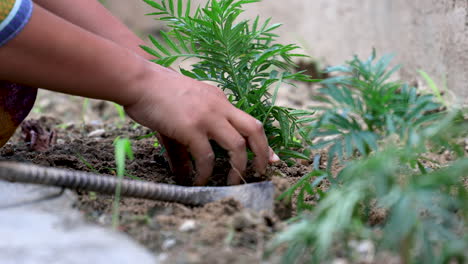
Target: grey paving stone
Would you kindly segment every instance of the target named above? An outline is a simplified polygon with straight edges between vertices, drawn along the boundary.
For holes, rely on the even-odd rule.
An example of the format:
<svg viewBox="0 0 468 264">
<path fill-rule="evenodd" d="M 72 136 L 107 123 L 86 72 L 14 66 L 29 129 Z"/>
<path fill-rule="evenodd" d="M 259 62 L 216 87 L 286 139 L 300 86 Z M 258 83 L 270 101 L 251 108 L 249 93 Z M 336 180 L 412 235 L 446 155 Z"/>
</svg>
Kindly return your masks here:
<svg viewBox="0 0 468 264">
<path fill-rule="evenodd" d="M 107 229 L 86 223 L 80 213 L 72 207 L 75 197 L 71 192 L 66 191 L 60 196 L 37 202 L 33 202 L 45 197 L 53 196 L 60 193 L 61 189 L 34 185 L 16 184 L 0 181 L 0 264 L 86 264 L 90 263 L 97 264 L 112 263 L 125 264 L 129 263 L 148 264 L 157 263 L 155 257 L 142 247 L 131 240 L 123 234 Z"/>
</svg>

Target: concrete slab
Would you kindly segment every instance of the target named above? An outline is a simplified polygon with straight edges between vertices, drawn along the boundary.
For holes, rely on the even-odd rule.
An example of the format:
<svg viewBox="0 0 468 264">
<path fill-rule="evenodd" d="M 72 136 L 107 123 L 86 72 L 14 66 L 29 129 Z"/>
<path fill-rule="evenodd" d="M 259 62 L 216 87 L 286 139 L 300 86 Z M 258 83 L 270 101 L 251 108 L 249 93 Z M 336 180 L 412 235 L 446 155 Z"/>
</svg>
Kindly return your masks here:
<svg viewBox="0 0 468 264">
<path fill-rule="evenodd" d="M 0 238 L 0 259 L 2 264 L 64 264 L 78 264 L 91 263 L 95 264 L 114 263 L 125 264 L 129 263 L 150 264 L 157 263 L 155 257 L 148 251 L 131 240 L 123 234 L 111 230 L 86 223 L 79 211 L 71 208 L 76 198 L 69 190 L 62 193 L 60 188 L 12 183 L 0 181 Z"/>
</svg>

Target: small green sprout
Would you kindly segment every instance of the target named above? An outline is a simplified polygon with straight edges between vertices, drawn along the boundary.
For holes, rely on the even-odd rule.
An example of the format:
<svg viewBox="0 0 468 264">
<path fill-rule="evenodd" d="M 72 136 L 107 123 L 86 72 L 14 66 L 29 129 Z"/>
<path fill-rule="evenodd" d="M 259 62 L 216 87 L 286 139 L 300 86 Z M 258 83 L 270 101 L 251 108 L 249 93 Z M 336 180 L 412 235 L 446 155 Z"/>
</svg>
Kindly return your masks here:
<svg viewBox="0 0 468 264">
<path fill-rule="evenodd" d="M 118 124 L 118 126 L 120 129 L 125 122 L 126 120 L 126 114 L 123 106 L 120 105 L 116 103 L 113 103 L 114 107 L 116 110 L 118 114 L 120 121 Z"/>
<path fill-rule="evenodd" d="M 324 192 L 317 188 L 328 176 L 327 172 L 315 170 L 305 175 L 296 183 L 278 197 L 277 200 L 282 200 L 284 199 L 291 200 L 295 192 L 298 191 L 298 195 L 296 201 L 296 209 L 298 213 L 302 212 L 306 210 L 311 210 L 315 207 L 306 202 L 306 195 L 313 196 L 319 195 L 321 199 L 326 196 Z"/>
<path fill-rule="evenodd" d="M 421 70 L 418 70 L 419 73 L 423 78 L 426 82 L 427 84 L 439 101 L 441 103 L 446 106 L 448 106 L 448 105 L 447 101 L 443 98 L 442 92 L 439 88 L 435 82 L 425 71 Z"/>
<path fill-rule="evenodd" d="M 119 138 L 114 141 L 115 147 L 115 158 L 117 169 L 117 176 L 119 180 L 119 183 L 116 188 L 115 193 L 115 197 L 113 202 L 112 219 L 112 228 L 117 229 L 119 222 L 119 214 L 121 186 L 121 182 L 125 173 L 125 169 L 126 159 L 128 158 L 132 161 L 134 158 L 130 140 L 126 138 Z"/>
<path fill-rule="evenodd" d="M 89 98 L 85 98 L 83 99 L 81 115 L 82 122 L 83 126 L 86 122 L 86 113 L 89 107 Z"/>
</svg>

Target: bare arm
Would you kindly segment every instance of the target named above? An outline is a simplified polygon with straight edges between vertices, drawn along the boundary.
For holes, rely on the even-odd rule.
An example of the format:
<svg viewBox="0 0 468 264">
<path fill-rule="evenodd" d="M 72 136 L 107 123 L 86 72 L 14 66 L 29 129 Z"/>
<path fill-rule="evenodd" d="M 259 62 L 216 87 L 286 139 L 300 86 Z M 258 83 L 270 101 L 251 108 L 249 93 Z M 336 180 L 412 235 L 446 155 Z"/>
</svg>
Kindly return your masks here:
<svg viewBox="0 0 468 264">
<path fill-rule="evenodd" d="M 94 98 L 98 98 L 117 102 L 123 105 L 131 104 L 138 99 L 136 93 L 129 84 L 140 78 L 144 71 L 146 62 L 132 52 L 110 41 L 93 34 L 58 17 L 36 4 L 31 19 L 20 34 L 0 49 L 0 79 L 15 81 L 23 84 L 34 85 L 61 92 Z"/>
<path fill-rule="evenodd" d="M 51 12 L 76 25 L 116 43 L 131 50 L 137 54 L 147 59 L 153 59 L 155 58 L 142 50 L 138 45 L 146 44 L 123 24 L 120 20 L 115 17 L 102 5 L 96 0 L 82 0 L 78 1 L 74 0 L 38 0 L 34 1 Z M 192 174 L 193 168 L 191 159 L 187 151 L 186 147 L 175 140 L 161 134 L 157 134 L 159 142 L 163 144 L 166 150 L 165 155 L 176 178 L 176 182 L 183 185 L 188 185 L 192 183 L 190 177 Z M 76 10 L 82 10 L 77 13 Z"/>
<path fill-rule="evenodd" d="M 122 23 L 119 19 L 114 16 L 101 4 L 96 0 L 59 0 L 35 0 L 35 2 L 51 12 L 74 24 L 79 26 L 87 30 L 117 43 L 132 50 L 143 57 L 152 58 L 138 46 L 145 43 Z"/>
</svg>

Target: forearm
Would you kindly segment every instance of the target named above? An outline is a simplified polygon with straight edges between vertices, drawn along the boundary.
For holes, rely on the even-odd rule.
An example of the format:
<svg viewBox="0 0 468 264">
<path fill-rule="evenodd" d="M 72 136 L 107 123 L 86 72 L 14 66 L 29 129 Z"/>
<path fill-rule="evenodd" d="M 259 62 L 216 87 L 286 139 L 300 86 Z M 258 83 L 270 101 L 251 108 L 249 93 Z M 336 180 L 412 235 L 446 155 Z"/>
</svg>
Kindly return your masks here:
<svg viewBox="0 0 468 264">
<path fill-rule="evenodd" d="M 4 46 L 0 47 L 0 79 L 41 87 L 65 93 L 113 101 L 123 105 L 131 104 L 138 99 L 138 92 L 130 84 L 144 75 L 147 62 L 129 50 L 120 46 L 113 42 L 93 34 L 56 16 L 36 4 L 30 21 L 18 35 Z"/>
<path fill-rule="evenodd" d="M 114 16 L 101 4 L 96 0 L 59 0 L 35 0 L 35 2 L 51 12 L 67 20 L 76 25 L 96 34 L 113 41 L 120 45 L 128 48 L 140 55 L 146 58 L 152 58 L 138 46 L 145 43 L 122 23 L 121 21 Z"/>
</svg>

